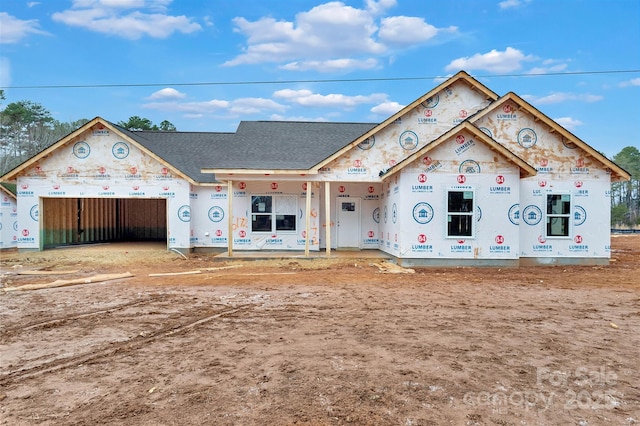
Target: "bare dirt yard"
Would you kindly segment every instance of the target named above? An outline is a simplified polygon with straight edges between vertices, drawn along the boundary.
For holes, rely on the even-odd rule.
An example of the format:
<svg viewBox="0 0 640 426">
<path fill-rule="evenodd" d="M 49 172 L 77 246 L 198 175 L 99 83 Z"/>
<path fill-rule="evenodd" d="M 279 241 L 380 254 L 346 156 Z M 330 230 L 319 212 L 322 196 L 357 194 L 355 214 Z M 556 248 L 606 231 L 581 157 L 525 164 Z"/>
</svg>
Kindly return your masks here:
<svg viewBox="0 0 640 426">
<path fill-rule="evenodd" d="M 0 425 L 267 425 L 444 425 L 640 425 L 640 236 L 612 236 L 612 263 L 608 266 L 549 266 L 529 268 L 424 268 L 411 273 L 387 273 L 375 265 L 381 260 L 352 258 L 222 261 L 212 255 L 190 254 L 187 259 L 153 246 L 109 245 L 50 250 L 38 253 L 2 252 L 0 302 Z M 15 286 L 130 272 L 132 277 L 56 288 L 5 292 Z M 190 274 L 149 276 L 153 274 L 186 272 Z"/>
</svg>

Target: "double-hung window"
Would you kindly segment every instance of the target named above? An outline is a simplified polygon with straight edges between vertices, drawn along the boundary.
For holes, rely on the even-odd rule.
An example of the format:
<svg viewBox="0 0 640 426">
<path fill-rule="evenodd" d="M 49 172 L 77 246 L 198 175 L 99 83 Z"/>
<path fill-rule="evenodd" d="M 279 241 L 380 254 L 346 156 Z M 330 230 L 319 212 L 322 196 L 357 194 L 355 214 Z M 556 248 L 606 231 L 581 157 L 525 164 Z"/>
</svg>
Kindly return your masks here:
<svg viewBox="0 0 640 426">
<path fill-rule="evenodd" d="M 475 209 L 474 194 L 473 190 L 447 190 L 447 237 L 456 238 L 463 238 L 474 237 L 474 213 Z"/>
<path fill-rule="evenodd" d="M 569 237 L 571 213 L 571 194 L 547 194 L 546 225 L 546 237 Z"/>
<path fill-rule="evenodd" d="M 264 232 L 273 233 L 279 231 L 296 231 L 296 222 L 297 200 L 296 196 L 287 196 L 255 195 L 251 197 L 251 228 L 252 232 Z"/>
</svg>

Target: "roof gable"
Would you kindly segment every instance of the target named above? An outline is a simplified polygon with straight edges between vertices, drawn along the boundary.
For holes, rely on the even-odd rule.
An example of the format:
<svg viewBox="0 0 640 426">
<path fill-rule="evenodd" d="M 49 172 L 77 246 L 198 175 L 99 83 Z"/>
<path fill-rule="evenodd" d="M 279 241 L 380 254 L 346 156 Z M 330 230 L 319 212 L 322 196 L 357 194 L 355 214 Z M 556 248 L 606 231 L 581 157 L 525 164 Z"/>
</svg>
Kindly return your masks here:
<svg viewBox="0 0 640 426">
<path fill-rule="evenodd" d="M 144 153 L 167 167 L 175 174 L 193 183 L 196 183 L 180 170 L 141 143 L 142 138 L 134 132 L 131 132 L 105 120 L 100 117 L 96 117 L 60 140 L 24 162 L 0 178 L 4 181 L 10 181 L 14 180 L 19 176 L 26 173 L 26 171 L 37 165 L 53 155 L 58 151 L 71 144 L 80 141 L 85 134 L 90 131 L 97 132 L 107 131 L 112 132 L 133 145 Z"/>
<path fill-rule="evenodd" d="M 630 176 L 627 172 L 586 143 L 513 92 L 509 92 L 472 118 L 473 123 L 480 127 L 487 125 L 495 129 L 500 128 L 504 129 L 510 126 L 490 126 L 492 120 L 502 121 L 507 123 L 518 120 L 518 113 L 522 112 L 531 116 L 536 126 L 543 124 L 545 131 L 557 138 L 557 149 L 553 149 L 554 156 L 558 157 L 560 152 L 578 149 L 599 164 L 606 170 L 610 170 L 612 174 L 612 180 L 629 180 Z M 532 129 L 522 128 L 516 137 L 503 137 L 493 133 L 493 137 L 504 145 L 513 144 L 512 151 L 517 152 L 531 164 L 536 164 L 533 152 L 528 151 L 529 147 L 535 145 L 536 132 Z M 491 128 L 486 130 L 491 132 Z"/>
<path fill-rule="evenodd" d="M 425 109 L 436 109 L 433 101 L 441 92 L 446 93 L 448 87 L 458 84 L 463 84 L 486 100 L 492 102 L 498 98 L 497 94 L 472 77 L 464 71 L 461 71 L 456 74 L 420 97 L 362 135 L 349 143 L 321 162 L 315 165 L 314 170 L 317 170 L 328 165 L 329 163 L 342 156 L 360 144 L 366 144 L 368 139 L 373 137 L 402 120 L 402 117 L 409 115 L 418 107 Z M 460 121 L 466 119 L 466 114 Z M 452 124 L 453 127 L 459 123 Z"/>
<path fill-rule="evenodd" d="M 466 121 L 445 133 L 419 150 L 385 171 L 381 172 L 380 177 L 386 178 L 400 171 L 407 166 L 438 147 L 456 137 L 462 132 L 468 132 L 477 140 L 486 145 L 487 147 L 496 152 L 519 168 L 521 177 L 527 177 L 536 175 L 536 169 L 521 158 L 496 141 L 481 130 L 467 121 Z"/>
</svg>

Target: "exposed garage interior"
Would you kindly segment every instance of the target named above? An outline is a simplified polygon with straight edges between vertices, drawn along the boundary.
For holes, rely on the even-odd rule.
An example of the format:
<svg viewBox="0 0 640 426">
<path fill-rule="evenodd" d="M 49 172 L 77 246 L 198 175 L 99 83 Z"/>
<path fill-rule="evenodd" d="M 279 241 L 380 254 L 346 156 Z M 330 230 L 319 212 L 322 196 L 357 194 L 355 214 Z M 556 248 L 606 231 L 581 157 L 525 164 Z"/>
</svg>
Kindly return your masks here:
<svg viewBox="0 0 640 426">
<path fill-rule="evenodd" d="M 167 241 L 167 212 L 166 199 L 87 198 L 42 198 L 42 210 L 39 215 L 41 221 L 42 245 L 44 249 L 58 246 L 112 242 Z"/>
</svg>

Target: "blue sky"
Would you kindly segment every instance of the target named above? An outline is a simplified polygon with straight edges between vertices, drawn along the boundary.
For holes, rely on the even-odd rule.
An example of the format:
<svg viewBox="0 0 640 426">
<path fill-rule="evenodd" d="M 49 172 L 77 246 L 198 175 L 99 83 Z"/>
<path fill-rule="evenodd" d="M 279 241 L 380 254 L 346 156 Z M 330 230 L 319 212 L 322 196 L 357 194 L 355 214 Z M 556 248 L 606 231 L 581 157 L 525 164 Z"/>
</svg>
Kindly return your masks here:
<svg viewBox="0 0 640 426">
<path fill-rule="evenodd" d="M 184 131 L 234 131 L 240 120 L 285 120 L 379 122 L 439 84 L 443 78 L 463 68 L 500 95 L 514 91 L 601 152 L 611 157 L 627 145 L 640 146 L 640 73 L 594 73 L 590 72 L 640 70 L 640 1 L 636 0 L 360 0 L 335 2 L 318 0 L 217 0 L 213 1 L 161 0 L 5 0 L 0 3 L 0 85 L 7 95 L 3 105 L 22 99 L 41 103 L 61 122 L 100 116 L 115 123 L 136 114 L 158 123 L 166 119 Z M 270 82 L 266 84 L 234 84 L 249 82 Z M 89 86 L 78 88 L 41 86 Z M 352 80 L 325 82 L 318 80 Z"/>
</svg>

